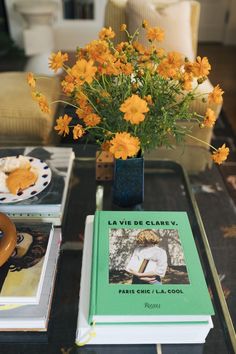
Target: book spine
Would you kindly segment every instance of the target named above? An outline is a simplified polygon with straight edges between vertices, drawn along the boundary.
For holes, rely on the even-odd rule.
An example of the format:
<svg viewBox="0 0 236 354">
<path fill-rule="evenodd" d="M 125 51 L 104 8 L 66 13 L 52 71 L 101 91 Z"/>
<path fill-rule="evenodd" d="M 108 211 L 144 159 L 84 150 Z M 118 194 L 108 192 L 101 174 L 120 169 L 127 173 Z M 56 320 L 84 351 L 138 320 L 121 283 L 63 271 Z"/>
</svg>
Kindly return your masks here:
<svg viewBox="0 0 236 354">
<path fill-rule="evenodd" d="M 142 262 L 142 263 L 138 271 L 140 273 L 144 273 L 145 270 L 149 261 L 150 260 L 144 259 Z"/>
<path fill-rule="evenodd" d="M 98 261 L 98 246 L 99 228 L 100 212 L 96 211 L 94 219 L 93 232 L 93 239 L 92 260 L 91 277 L 90 298 L 90 302 L 88 319 L 88 323 L 91 324 L 93 323 L 93 315 L 95 314 L 96 310 L 97 287 L 97 281 Z"/>
</svg>

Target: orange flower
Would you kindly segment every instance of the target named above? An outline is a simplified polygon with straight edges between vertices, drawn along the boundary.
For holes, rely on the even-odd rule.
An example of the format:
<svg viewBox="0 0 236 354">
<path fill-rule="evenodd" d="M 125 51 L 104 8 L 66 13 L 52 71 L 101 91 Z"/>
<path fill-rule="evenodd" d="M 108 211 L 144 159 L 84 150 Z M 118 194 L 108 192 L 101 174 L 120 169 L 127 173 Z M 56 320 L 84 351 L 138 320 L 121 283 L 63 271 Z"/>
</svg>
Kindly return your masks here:
<svg viewBox="0 0 236 354">
<path fill-rule="evenodd" d="M 93 40 L 93 41 L 89 43 L 86 47 L 88 54 L 91 59 L 100 63 L 103 63 L 105 60 L 108 54 L 110 54 L 109 47 L 107 42 L 103 40 Z"/>
<path fill-rule="evenodd" d="M 75 87 L 74 83 L 65 81 L 64 79 L 61 83 L 63 92 L 68 95 L 72 93 L 74 91 Z"/>
<path fill-rule="evenodd" d="M 80 90 L 76 92 L 76 97 L 75 95 L 76 102 L 80 105 L 78 106 L 83 107 L 87 105 L 88 105 L 88 98 L 84 93 L 82 90 Z"/>
<path fill-rule="evenodd" d="M 32 72 L 29 72 L 27 75 L 27 80 L 28 84 L 31 88 L 35 88 L 36 86 L 36 81 L 34 76 Z"/>
<path fill-rule="evenodd" d="M 132 96 L 125 100 L 123 104 L 120 107 L 120 111 L 124 113 L 124 120 L 129 121 L 133 124 L 138 124 L 143 121 L 145 117 L 144 113 L 148 113 L 149 109 L 146 101 L 142 99 L 137 95 L 133 94 Z"/>
<path fill-rule="evenodd" d="M 58 70 L 59 69 L 63 67 L 64 62 L 68 60 L 68 54 L 66 53 L 62 54 L 61 51 L 56 52 L 58 53 L 52 53 L 49 59 L 49 67 L 56 73 Z"/>
<path fill-rule="evenodd" d="M 91 60 L 87 61 L 84 59 L 80 59 L 82 60 L 78 60 L 75 65 L 71 68 L 71 74 L 75 79 L 76 83 L 79 85 L 83 85 L 85 82 L 90 83 L 92 82 L 94 77 L 97 70 L 98 69 L 94 66 L 93 65 L 93 61 Z"/>
<path fill-rule="evenodd" d="M 105 141 L 101 144 L 101 148 L 103 152 L 104 151 L 108 152 L 109 151 L 111 146 L 110 141 L 107 140 Z"/>
<path fill-rule="evenodd" d="M 104 59 L 103 63 L 98 68 L 99 73 L 109 75 L 116 75 L 116 76 L 120 74 L 120 66 L 118 61 L 118 63 L 114 62 L 116 61 L 116 59 L 113 55 L 109 54 Z"/>
<path fill-rule="evenodd" d="M 183 82 L 183 86 L 184 90 L 189 91 L 193 90 L 192 89 L 192 84 L 193 78 L 192 73 L 185 72 L 183 75 L 183 79 L 182 77 Z"/>
<path fill-rule="evenodd" d="M 86 124 L 86 126 L 92 127 L 98 125 L 101 121 L 101 117 L 98 115 L 94 113 L 91 113 L 89 114 L 83 119 L 85 124 Z"/>
<path fill-rule="evenodd" d="M 118 52 L 123 52 L 121 51 L 125 50 L 125 48 L 130 44 L 127 42 L 121 42 L 117 44 L 115 48 Z"/>
<path fill-rule="evenodd" d="M 216 117 L 214 111 L 212 109 L 208 108 L 205 115 L 203 123 L 203 126 L 208 127 L 213 127 L 215 123 L 216 119 Z"/>
<path fill-rule="evenodd" d="M 111 27 L 107 28 L 103 28 L 99 33 L 99 38 L 103 40 L 104 39 L 111 39 L 115 37 L 115 33 L 112 29 Z"/>
<path fill-rule="evenodd" d="M 126 32 L 127 26 L 126 24 L 125 24 L 121 24 L 120 29 L 120 31 L 124 32 L 125 30 Z"/>
<path fill-rule="evenodd" d="M 159 58 L 163 58 L 166 53 L 165 49 L 161 48 L 157 48 L 156 51 Z"/>
<path fill-rule="evenodd" d="M 186 63 L 185 61 L 184 68 L 185 72 L 190 74 L 191 73 L 192 74 L 193 63 L 189 61 L 187 61 Z"/>
<path fill-rule="evenodd" d="M 147 20 L 143 20 L 142 25 L 143 28 L 147 28 L 148 26 L 149 25 Z"/>
<path fill-rule="evenodd" d="M 156 73 L 156 64 L 149 61 L 148 61 L 144 63 L 143 66 L 145 68 L 149 71 L 150 75 L 152 75 Z"/>
<path fill-rule="evenodd" d="M 101 75 L 109 75 L 109 76 L 113 75 L 117 76 L 119 73 L 119 69 L 114 65 L 102 65 L 98 67 L 98 70 Z"/>
<path fill-rule="evenodd" d="M 45 113 L 50 113 L 50 110 L 49 105 L 47 101 L 45 96 L 42 93 L 34 91 L 31 94 L 33 99 L 37 101 L 39 105 L 41 111 Z"/>
<path fill-rule="evenodd" d="M 75 89 L 74 78 L 70 75 L 66 75 L 64 80 L 61 83 L 62 88 L 63 92 L 67 94 L 71 94 L 74 90 Z"/>
<path fill-rule="evenodd" d="M 209 95 L 208 97 L 208 101 L 211 103 L 221 104 L 223 100 L 222 96 L 224 92 L 219 86 L 218 84 Z"/>
<path fill-rule="evenodd" d="M 225 146 L 225 144 L 222 145 L 222 146 L 215 151 L 213 152 L 212 157 L 213 161 L 218 164 L 220 164 L 227 159 L 227 157 L 229 153 L 229 148 Z"/>
<path fill-rule="evenodd" d="M 110 146 L 110 151 L 114 156 L 116 159 L 121 158 L 121 159 L 125 160 L 129 157 L 133 157 L 137 154 L 140 149 L 140 142 L 138 138 L 132 136 L 128 133 L 124 132 L 122 133 L 116 133 L 114 138 L 110 141 L 111 147 Z"/>
<path fill-rule="evenodd" d="M 145 48 L 140 42 L 136 41 L 134 41 L 133 44 L 134 49 L 140 53 L 140 54 L 144 54 L 145 52 Z"/>
<path fill-rule="evenodd" d="M 142 55 L 140 55 L 139 60 L 140 63 L 147 62 L 149 62 L 151 64 L 149 60 L 150 60 L 150 55 L 146 54 Z"/>
<path fill-rule="evenodd" d="M 144 96 L 144 98 L 149 105 L 153 105 L 153 103 L 151 95 L 146 95 L 148 96 Z"/>
<path fill-rule="evenodd" d="M 146 34 L 147 38 L 149 41 L 153 41 L 155 40 L 159 42 L 163 41 L 164 39 L 164 31 L 159 27 L 151 27 L 147 29 L 147 33 Z"/>
<path fill-rule="evenodd" d="M 77 108 L 76 113 L 77 114 L 79 118 L 84 119 L 90 114 L 93 113 L 93 109 L 91 105 L 90 105 L 85 101 L 81 101 L 83 100 L 79 101 L 80 106 L 81 107 Z"/>
<path fill-rule="evenodd" d="M 171 65 L 169 63 L 167 59 L 163 59 L 158 66 L 157 71 L 159 74 L 165 78 L 171 78 L 175 76 L 176 74 L 176 69 Z"/>
<path fill-rule="evenodd" d="M 66 114 L 62 117 L 61 115 L 56 121 L 57 125 L 53 128 L 56 130 L 57 130 L 59 135 L 61 135 L 65 136 L 69 134 L 69 123 L 71 122 L 72 118 Z"/>
<path fill-rule="evenodd" d="M 85 131 L 83 127 L 81 126 L 83 125 L 77 124 L 78 125 L 74 126 L 73 131 L 73 139 L 76 140 L 84 135 Z"/>
<path fill-rule="evenodd" d="M 49 105 L 45 97 L 43 95 L 38 101 L 39 106 L 42 112 L 49 114 L 51 112 L 49 106 Z"/>
<path fill-rule="evenodd" d="M 128 64 L 122 64 L 120 67 L 121 72 L 125 75 L 131 75 L 133 71 L 133 67 L 131 63 L 126 63 Z"/>
<path fill-rule="evenodd" d="M 40 98 L 44 97 L 40 92 L 36 91 L 32 91 L 31 94 L 31 95 L 34 100 L 39 101 L 40 99 Z"/>
<path fill-rule="evenodd" d="M 191 67 L 191 65 L 188 67 L 192 69 L 191 70 L 194 76 L 197 77 L 203 77 L 208 75 L 211 69 L 211 66 L 208 61 L 207 57 L 203 57 L 202 60 L 200 56 L 198 56 L 196 60 L 197 61 L 193 63 Z"/>
<path fill-rule="evenodd" d="M 169 64 L 175 68 L 179 68 L 184 64 L 184 60 L 182 54 L 178 53 L 180 52 L 176 52 L 172 51 L 174 52 L 169 52 L 167 56 L 167 60 Z"/>
</svg>

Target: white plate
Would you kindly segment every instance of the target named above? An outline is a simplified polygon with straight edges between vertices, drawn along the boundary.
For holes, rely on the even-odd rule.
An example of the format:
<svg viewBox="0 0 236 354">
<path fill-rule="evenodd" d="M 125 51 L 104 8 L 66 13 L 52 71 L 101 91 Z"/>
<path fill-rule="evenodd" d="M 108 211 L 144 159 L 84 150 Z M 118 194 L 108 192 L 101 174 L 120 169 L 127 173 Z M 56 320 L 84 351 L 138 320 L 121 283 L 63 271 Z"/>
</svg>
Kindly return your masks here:
<svg viewBox="0 0 236 354">
<path fill-rule="evenodd" d="M 33 157 L 25 156 L 29 161 L 32 167 L 36 169 L 38 173 L 38 177 L 36 183 L 32 186 L 31 186 L 15 195 L 8 192 L 9 193 L 1 193 L 0 191 L 0 204 L 3 203 L 13 203 L 28 199 L 36 195 L 45 189 L 49 184 L 51 180 L 52 173 L 50 168 L 49 167 L 45 162 Z"/>
</svg>

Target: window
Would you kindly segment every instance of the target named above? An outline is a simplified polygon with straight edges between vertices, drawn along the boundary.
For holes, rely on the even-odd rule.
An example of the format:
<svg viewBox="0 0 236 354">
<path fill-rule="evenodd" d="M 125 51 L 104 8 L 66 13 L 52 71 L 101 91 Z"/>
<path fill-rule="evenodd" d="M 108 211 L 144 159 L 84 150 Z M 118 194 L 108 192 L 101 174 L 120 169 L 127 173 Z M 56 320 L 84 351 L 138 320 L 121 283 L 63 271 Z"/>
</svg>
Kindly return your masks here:
<svg viewBox="0 0 236 354">
<path fill-rule="evenodd" d="M 94 0 L 62 0 L 63 4 L 63 15 L 64 19 L 94 19 Z"/>
</svg>

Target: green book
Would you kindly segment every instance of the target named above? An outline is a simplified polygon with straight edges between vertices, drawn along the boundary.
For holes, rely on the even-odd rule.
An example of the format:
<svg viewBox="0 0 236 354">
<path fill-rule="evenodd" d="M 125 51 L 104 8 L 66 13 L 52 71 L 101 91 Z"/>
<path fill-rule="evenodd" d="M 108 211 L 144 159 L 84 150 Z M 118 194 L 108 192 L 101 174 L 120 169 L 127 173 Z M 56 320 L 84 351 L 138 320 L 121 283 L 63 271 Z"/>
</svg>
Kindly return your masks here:
<svg viewBox="0 0 236 354">
<path fill-rule="evenodd" d="M 139 212 L 97 211 L 94 218 L 90 299 L 88 321 L 90 325 L 95 322 L 99 324 L 136 323 L 209 323 L 209 316 L 214 314 L 213 308 L 188 218 L 187 213 L 183 212 L 163 212 L 147 211 Z"/>
<path fill-rule="evenodd" d="M 91 215 L 86 217 L 81 278 L 80 294 L 75 342 L 79 345 L 112 344 L 185 343 L 203 343 L 210 330 L 213 326 L 211 317 L 213 310 L 188 221 L 186 213 L 147 212 L 129 213 L 111 212 L 98 212 L 95 217 Z M 147 246 L 144 242 L 146 238 L 153 244 Z"/>
</svg>

